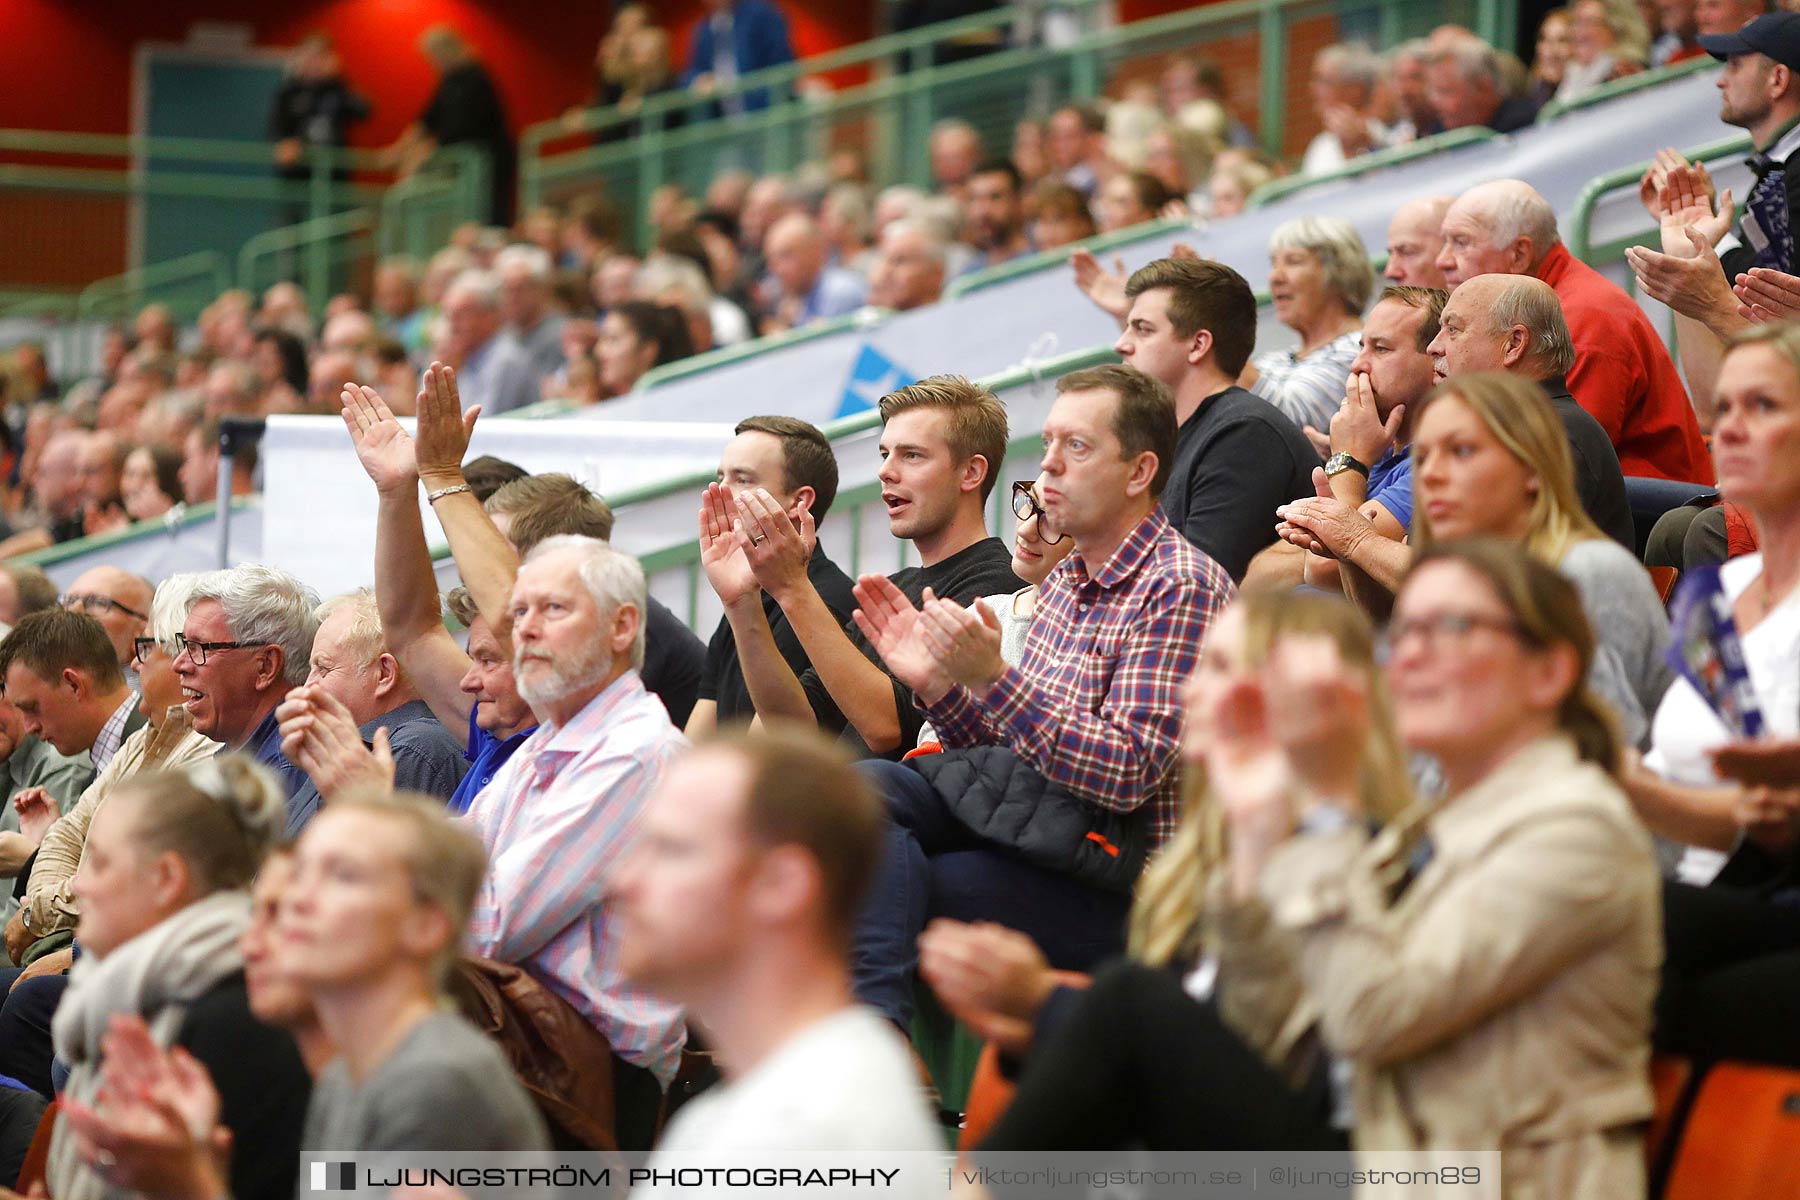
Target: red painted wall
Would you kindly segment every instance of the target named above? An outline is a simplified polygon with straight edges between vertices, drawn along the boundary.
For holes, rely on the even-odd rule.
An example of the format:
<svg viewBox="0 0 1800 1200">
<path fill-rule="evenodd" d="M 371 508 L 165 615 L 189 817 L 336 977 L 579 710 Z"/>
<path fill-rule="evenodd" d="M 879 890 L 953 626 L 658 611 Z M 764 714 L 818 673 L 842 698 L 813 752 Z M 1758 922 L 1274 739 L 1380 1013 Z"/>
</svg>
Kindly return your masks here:
<svg viewBox="0 0 1800 1200">
<path fill-rule="evenodd" d="M 123 133 L 129 129 L 133 45 L 141 41 L 182 42 L 196 21 L 224 21 L 251 25 L 258 46 L 289 46 L 309 31 L 323 29 L 337 41 L 348 78 L 373 101 L 374 115 L 354 131 L 358 145 L 389 142 L 423 107 L 434 85 L 434 74 L 415 47 L 418 34 L 433 23 L 450 23 L 472 43 L 493 71 L 515 128 L 552 116 L 590 94 L 593 53 L 604 28 L 607 4 L 566 0 L 262 0 L 254 4 L 204 0 L 0 0 L 0 127 Z M 874 0 L 783 0 L 799 55 L 814 54 L 873 36 Z M 677 60 L 685 63 L 692 26 L 702 11 L 701 0 L 656 0 L 657 18 L 673 30 Z"/>
</svg>

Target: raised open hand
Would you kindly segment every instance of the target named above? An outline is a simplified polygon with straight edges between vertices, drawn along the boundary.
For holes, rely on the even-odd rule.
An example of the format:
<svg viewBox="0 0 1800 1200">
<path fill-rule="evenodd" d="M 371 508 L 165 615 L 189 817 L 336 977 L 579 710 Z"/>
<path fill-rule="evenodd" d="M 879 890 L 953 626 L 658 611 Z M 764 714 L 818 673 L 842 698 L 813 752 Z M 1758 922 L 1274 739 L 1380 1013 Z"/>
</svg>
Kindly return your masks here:
<svg viewBox="0 0 1800 1200">
<path fill-rule="evenodd" d="M 380 492 L 417 488 L 418 474 L 414 443 L 375 389 L 354 383 L 346 384 L 340 397 L 341 415 L 350 434 L 359 461 Z"/>
<path fill-rule="evenodd" d="M 730 493 L 721 483 L 711 483 L 705 489 L 699 511 L 699 539 L 702 566 L 712 587 L 726 607 L 761 590 L 737 533 L 738 522 Z"/>
<path fill-rule="evenodd" d="M 473 406 L 465 413 L 462 409 L 454 368 L 434 361 L 424 374 L 417 400 L 417 461 L 419 476 L 429 484 L 460 481 L 461 470 L 480 411 L 480 405 Z"/>
</svg>

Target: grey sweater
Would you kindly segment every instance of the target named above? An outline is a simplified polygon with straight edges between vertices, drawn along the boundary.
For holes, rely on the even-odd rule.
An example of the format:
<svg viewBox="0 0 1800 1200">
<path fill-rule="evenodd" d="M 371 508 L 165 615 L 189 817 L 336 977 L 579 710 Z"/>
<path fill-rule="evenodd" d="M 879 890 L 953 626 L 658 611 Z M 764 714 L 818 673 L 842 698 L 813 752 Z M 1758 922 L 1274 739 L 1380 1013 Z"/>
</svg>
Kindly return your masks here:
<svg viewBox="0 0 1800 1200">
<path fill-rule="evenodd" d="M 1641 747 L 1648 737 L 1649 721 L 1674 675 L 1664 656 L 1670 636 L 1666 613 L 1645 568 L 1632 554 L 1610 539 L 1582 541 L 1566 552 L 1558 568 L 1578 588 L 1598 645 L 1588 681 L 1590 687 L 1617 712 L 1626 743 Z"/>
<path fill-rule="evenodd" d="M 446 1151 L 523 1151 L 549 1148 L 544 1123 L 499 1050 L 459 1016 L 442 1011 L 420 1021 L 360 1088 L 353 1083 L 342 1057 L 328 1064 L 315 1083 L 306 1119 L 301 1149 L 314 1152 Z"/>
</svg>

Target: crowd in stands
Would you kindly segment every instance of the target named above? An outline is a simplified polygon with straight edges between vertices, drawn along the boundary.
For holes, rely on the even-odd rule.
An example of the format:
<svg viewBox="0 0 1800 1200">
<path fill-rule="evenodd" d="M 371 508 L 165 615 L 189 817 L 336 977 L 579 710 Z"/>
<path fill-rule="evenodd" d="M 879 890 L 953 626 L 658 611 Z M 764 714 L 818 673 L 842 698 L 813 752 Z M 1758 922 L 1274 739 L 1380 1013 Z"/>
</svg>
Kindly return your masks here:
<svg viewBox="0 0 1800 1200">
<path fill-rule="evenodd" d="M 1668 151 L 1641 184 L 1663 248 L 1631 253 L 1641 284 L 1681 313 L 1680 366 L 1634 299 L 1568 250 L 1550 203 L 1522 178 L 1411 200 L 1391 215 L 1384 280 L 1347 221 L 1303 215 L 1273 231 L 1267 289 L 1294 345 L 1259 347 L 1252 281 L 1184 246 L 1128 272 L 1082 251 L 1046 284 L 1119 320 L 1118 362 L 1058 378 L 1035 474 L 1010 486 L 1011 531 L 988 527 L 1013 428 L 992 392 L 946 372 L 884 395 L 876 471 L 889 531 L 913 566 L 853 578 L 818 536 L 838 500 L 840 462 L 823 432 L 792 415 L 745 414 L 694 504 L 700 569 L 724 616 L 697 632 L 652 598 L 604 500 L 575 479 L 468 454 L 478 422 L 547 394 L 595 403 L 682 354 L 854 310 L 931 304 L 952 275 L 1224 197 L 1237 129 L 1194 60 L 1173 61 L 1152 104 L 1061 110 L 998 159 L 960 122 L 933 134 L 934 190 L 871 190 L 847 157 L 818 179 L 721 175 L 702 200 L 666 193 L 647 254 L 622 245 L 605 207 L 523 214 L 515 234 L 473 227 L 426 265 L 382 263 L 369 305 L 340 296 L 316 329 L 293 285 L 218 298 L 190 334 L 154 305 L 111 339 L 100 378 L 52 382 L 38 347 L 21 347 L 9 556 L 208 498 L 219 479 L 218 421 L 281 412 L 337 414 L 378 497 L 372 588 L 324 599 L 276 563 L 150 579 L 96 566 L 59 593 L 39 568 L 0 562 L 0 874 L 9 878 L 0 987 L 0 1181 L 16 1178 L 42 1125 L 49 1196 L 291 1197 L 300 1151 L 603 1149 L 691 1152 L 942 1149 L 945 1133 L 906 1041 L 923 995 L 991 1043 L 1016 1090 L 986 1149 L 1499 1150 L 1506 1196 L 1644 1196 L 1653 1056 L 1800 1066 L 1800 327 L 1788 161 L 1800 142 L 1800 13 L 1741 14 L 1720 0 L 1638 7 L 1585 0 L 1547 19 L 1534 72 L 1452 30 L 1380 58 L 1348 45 L 1320 56 L 1313 166 L 1460 124 L 1511 125 L 1524 108 L 1693 51 L 1723 59 L 1721 121 L 1752 133 L 1757 181 L 1742 219 L 1703 169 Z M 602 95 L 650 95 L 665 42 L 634 5 L 599 54 Z M 772 9 L 743 3 L 689 74 L 717 86 Z M 439 597 L 420 502 L 442 525 L 461 585 Z M 236 490 L 255 486 L 247 451 L 222 468 Z M 466 1019 L 500 1006 L 497 1037 Z"/>
</svg>

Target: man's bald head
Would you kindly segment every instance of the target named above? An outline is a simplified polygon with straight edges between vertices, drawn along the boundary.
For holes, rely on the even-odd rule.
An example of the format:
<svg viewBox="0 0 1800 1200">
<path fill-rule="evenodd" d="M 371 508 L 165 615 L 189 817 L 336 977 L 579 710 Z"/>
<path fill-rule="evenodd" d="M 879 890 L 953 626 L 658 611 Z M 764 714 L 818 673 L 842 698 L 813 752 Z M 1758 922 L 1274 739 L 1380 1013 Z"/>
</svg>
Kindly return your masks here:
<svg viewBox="0 0 1800 1200">
<path fill-rule="evenodd" d="M 1443 245 L 1442 228 L 1444 217 L 1456 198 L 1450 195 L 1427 196 L 1409 202 L 1399 208 L 1391 220 L 1387 232 L 1388 263 L 1384 272 L 1384 278 L 1394 285 L 1440 289 L 1445 287 L 1444 274 L 1436 262 Z"/>
<path fill-rule="evenodd" d="M 1444 244 L 1437 261 L 1448 287 L 1454 290 L 1463 280 L 1486 274 L 1532 274 L 1558 241 L 1555 211 L 1537 190 L 1521 180 L 1500 180 L 1478 185 L 1464 192 L 1447 210 L 1442 225 Z"/>
<path fill-rule="evenodd" d="M 85 571 L 72 582 L 65 596 L 68 607 L 88 614 L 101 624 L 113 646 L 120 666 L 129 669 L 134 653 L 134 639 L 144 634 L 154 592 L 148 580 L 112 566 L 97 566 Z"/>
<path fill-rule="evenodd" d="M 1442 374 L 1452 378 L 1478 371 L 1506 371 L 1535 381 L 1567 375 L 1576 355 L 1557 293 L 1542 281 L 1525 275 L 1489 274 L 1469 278 L 1450 295 L 1440 323 L 1440 333 L 1428 351 L 1441 361 Z"/>
</svg>

